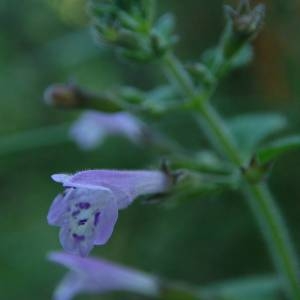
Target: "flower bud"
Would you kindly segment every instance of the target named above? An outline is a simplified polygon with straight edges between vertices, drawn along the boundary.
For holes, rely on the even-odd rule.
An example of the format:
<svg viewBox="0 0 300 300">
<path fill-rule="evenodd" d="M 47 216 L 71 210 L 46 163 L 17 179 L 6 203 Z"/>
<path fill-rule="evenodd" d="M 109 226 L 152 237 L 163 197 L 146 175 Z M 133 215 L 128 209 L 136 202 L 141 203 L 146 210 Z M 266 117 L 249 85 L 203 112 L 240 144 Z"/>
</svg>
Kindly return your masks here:
<svg viewBox="0 0 300 300">
<path fill-rule="evenodd" d="M 163 56 L 168 49 L 172 47 L 177 40 L 173 33 L 174 23 L 173 15 L 167 14 L 163 16 L 155 22 L 153 22 L 153 3 L 149 0 L 142 1 L 138 0 L 121 0 L 101 1 L 92 0 L 90 7 L 90 11 L 92 18 L 95 38 L 103 43 L 114 47 L 121 57 L 138 62 L 147 62 L 152 61 Z"/>
<path fill-rule="evenodd" d="M 262 27 L 264 21 L 265 13 L 265 7 L 263 4 L 259 4 L 252 8 L 251 8 L 248 0 L 240 0 L 240 4 L 238 8 L 234 9 L 229 6 L 225 6 L 225 13 L 228 20 L 227 29 L 224 36 L 223 41 L 223 56 L 225 60 L 229 60 L 233 58 L 245 44 L 255 37 L 258 33 Z"/>
<path fill-rule="evenodd" d="M 252 10 L 248 1 L 242 1 L 238 9 L 236 10 L 229 6 L 225 6 L 225 12 L 227 16 L 231 21 L 233 26 L 233 31 L 237 34 L 242 36 L 246 39 L 255 37 L 262 27 L 264 21 L 265 15 L 265 5 L 261 4 L 256 5 Z"/>
<path fill-rule="evenodd" d="M 45 90 L 44 95 L 44 99 L 45 103 L 51 106 L 62 108 L 71 108 L 82 107 L 85 101 L 85 100 L 82 93 L 79 88 L 72 84 L 54 84 L 52 85 L 51 85 Z"/>
<path fill-rule="evenodd" d="M 88 90 L 82 88 L 74 84 L 53 84 L 46 89 L 44 93 L 44 100 L 48 105 L 59 108 L 68 109 L 81 108 L 88 109 L 92 109 L 100 111 L 109 113 L 118 112 L 123 110 L 123 103 L 112 94 L 106 92 L 100 93 L 94 93 Z"/>
</svg>

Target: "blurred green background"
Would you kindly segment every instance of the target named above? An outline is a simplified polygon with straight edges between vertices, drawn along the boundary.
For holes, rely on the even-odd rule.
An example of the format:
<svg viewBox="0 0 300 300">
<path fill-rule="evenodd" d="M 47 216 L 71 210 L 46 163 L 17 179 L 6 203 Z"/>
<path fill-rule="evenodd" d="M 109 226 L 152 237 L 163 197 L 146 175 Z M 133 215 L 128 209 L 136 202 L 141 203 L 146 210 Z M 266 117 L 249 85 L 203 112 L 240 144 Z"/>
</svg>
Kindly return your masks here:
<svg viewBox="0 0 300 300">
<path fill-rule="evenodd" d="M 142 149 L 121 138 L 111 137 L 97 150 L 90 152 L 82 152 L 64 137 L 64 129 L 59 128 L 54 132 L 41 130 L 37 137 L 22 132 L 63 124 L 75 120 L 78 113 L 61 111 L 46 107 L 42 101 L 43 90 L 51 83 L 75 79 L 79 84 L 95 90 L 114 88 L 122 83 L 133 84 L 142 88 L 151 88 L 163 78 L 156 66 L 133 66 L 117 59 L 109 50 L 96 46 L 89 31 L 84 0 L 1 0 L 0 5 L 0 232 L 0 299 L 50 299 L 53 289 L 65 271 L 61 268 L 48 262 L 45 258 L 47 252 L 61 248 L 58 241 L 58 229 L 47 225 L 46 214 L 53 197 L 62 189 L 50 179 L 50 175 L 57 172 L 74 172 L 78 170 L 93 168 L 143 168 L 152 164 L 156 152 L 150 149 Z M 243 277 L 249 275 L 273 273 L 272 267 L 263 242 L 242 196 L 236 192 L 202 197 L 168 209 L 157 205 L 143 205 L 137 201 L 129 209 L 122 211 L 113 236 L 106 246 L 94 249 L 93 254 L 107 258 L 167 277 L 189 281 L 196 284 L 204 285 L 225 279 Z M 264 111 L 283 112 L 289 119 L 289 133 L 299 132 L 300 124 L 299 112 L 300 106 L 300 41 L 298 29 L 300 25 L 300 2 L 296 0 L 267 0 L 267 20 L 263 31 L 255 43 L 255 60 L 249 67 L 236 71 L 223 81 L 213 101 L 226 118 L 242 112 Z M 222 1 L 193 0 L 177 1 L 159 1 L 159 11 L 173 10 L 177 16 L 177 30 L 181 37 L 177 49 L 178 55 L 187 60 L 197 59 L 203 50 L 215 44 L 223 28 Z M 295 152 L 286 156 L 276 164 L 269 180 L 295 240 L 298 253 L 300 253 L 300 207 L 299 200 L 300 154 Z M 165 131 L 178 138 L 187 148 L 202 149 L 208 146 L 198 129 L 182 114 L 168 116 L 159 122 Z M 142 299 L 141 296 L 117 294 L 104 296 L 100 299 Z M 37 147 L 29 146 L 40 143 L 38 139 L 46 140 L 49 146 Z M 99 296 L 84 296 L 77 299 L 99 299 Z"/>
</svg>

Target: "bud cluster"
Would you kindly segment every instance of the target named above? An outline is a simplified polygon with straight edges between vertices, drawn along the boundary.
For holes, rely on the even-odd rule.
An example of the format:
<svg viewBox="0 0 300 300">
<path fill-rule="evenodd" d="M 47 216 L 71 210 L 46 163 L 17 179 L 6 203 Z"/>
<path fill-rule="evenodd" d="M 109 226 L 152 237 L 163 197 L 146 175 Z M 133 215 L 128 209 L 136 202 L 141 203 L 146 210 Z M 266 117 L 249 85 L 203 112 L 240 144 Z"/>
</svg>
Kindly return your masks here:
<svg viewBox="0 0 300 300">
<path fill-rule="evenodd" d="M 224 10 L 226 18 L 226 26 L 219 43 L 217 47 L 205 51 L 202 57 L 202 61 L 188 66 L 188 70 L 198 87 L 203 90 L 214 90 L 217 82 L 232 70 L 243 66 L 249 63 L 253 57 L 253 50 L 250 42 L 254 39 L 262 28 L 265 17 L 265 4 L 259 4 L 251 8 L 249 0 L 239 0 L 239 4 L 237 8 L 234 8 L 228 5 L 225 5 Z M 209 95 L 211 92 L 205 92 Z"/>
<path fill-rule="evenodd" d="M 241 1 L 239 6 L 236 10 L 229 6 L 225 6 L 225 11 L 227 15 L 232 22 L 234 32 L 243 36 L 247 39 L 255 37 L 261 28 L 265 17 L 265 4 L 260 4 L 256 5 L 252 10 L 248 1 Z"/>
<path fill-rule="evenodd" d="M 91 0 L 90 11 L 92 16 L 93 26 L 97 37 L 102 42 L 116 47 L 122 56 L 128 59 L 142 62 L 146 62 L 162 56 L 174 43 L 176 39 L 172 34 L 174 26 L 173 16 L 169 14 L 164 15 L 153 25 L 153 1 L 149 0 L 138 1 L 136 0 L 111 0 L 101 1 Z"/>
<path fill-rule="evenodd" d="M 231 7 L 226 5 L 225 8 L 225 13 L 227 17 L 228 21 L 228 29 L 227 34 L 224 38 L 224 55 L 225 59 L 229 59 L 233 57 L 245 44 L 257 36 L 263 25 L 265 17 L 265 4 L 259 4 L 251 8 L 249 0 L 240 0 L 240 4 L 237 9 Z"/>
</svg>

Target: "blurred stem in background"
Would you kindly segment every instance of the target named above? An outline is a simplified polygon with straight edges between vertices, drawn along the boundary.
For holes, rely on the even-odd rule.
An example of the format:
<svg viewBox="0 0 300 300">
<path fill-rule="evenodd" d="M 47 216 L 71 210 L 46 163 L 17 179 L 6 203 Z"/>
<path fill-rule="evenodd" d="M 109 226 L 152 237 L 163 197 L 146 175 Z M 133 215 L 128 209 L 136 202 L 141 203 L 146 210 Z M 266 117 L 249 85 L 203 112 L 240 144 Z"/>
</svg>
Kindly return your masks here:
<svg viewBox="0 0 300 300">
<path fill-rule="evenodd" d="M 8 155 L 41 147 L 45 147 L 74 141 L 70 134 L 71 123 L 65 123 L 63 124 L 50 126 L 33 129 L 0 137 L 0 156 Z M 149 131 L 145 139 L 145 143 L 141 147 L 153 147 L 155 151 L 161 154 L 171 154 L 175 152 L 178 154 L 183 154 L 187 155 L 192 153 L 187 153 L 184 148 L 182 148 L 180 144 L 157 132 Z"/>
<path fill-rule="evenodd" d="M 275 203 L 266 185 L 259 183 L 251 183 L 244 175 L 244 184 L 243 191 L 247 196 L 248 202 L 256 218 L 258 224 L 271 253 L 272 258 L 280 276 L 284 281 L 287 294 L 293 299 L 300 299 L 300 289 L 298 277 L 298 264 L 294 250 L 288 233 L 280 212 Z M 173 83 L 179 86 L 191 103 L 195 103 L 197 110 L 198 118 L 209 139 L 219 148 L 223 155 L 227 157 L 237 168 L 241 168 L 244 163 L 235 142 L 222 119 L 214 109 L 207 101 L 209 99 L 202 99 L 195 91 L 193 87 L 193 83 L 189 75 L 185 70 L 181 63 L 173 54 L 165 55 L 164 64 Z"/>
<path fill-rule="evenodd" d="M 68 131 L 70 124 L 69 123 L 54 126 L 50 126 L 42 128 L 29 130 L 19 133 L 12 134 L 8 136 L 0 137 L 0 155 L 5 155 L 24 151 L 29 150 L 40 147 L 56 145 L 70 141 L 68 137 Z"/>
</svg>

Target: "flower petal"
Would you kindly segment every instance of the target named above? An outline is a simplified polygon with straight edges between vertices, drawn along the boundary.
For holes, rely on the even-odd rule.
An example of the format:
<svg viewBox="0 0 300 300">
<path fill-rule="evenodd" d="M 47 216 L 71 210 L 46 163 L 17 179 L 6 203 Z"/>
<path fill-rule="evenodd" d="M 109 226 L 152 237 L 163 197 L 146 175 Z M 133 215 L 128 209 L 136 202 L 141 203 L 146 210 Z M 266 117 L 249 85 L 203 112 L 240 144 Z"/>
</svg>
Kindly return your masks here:
<svg viewBox="0 0 300 300">
<path fill-rule="evenodd" d="M 73 125 L 70 130 L 70 135 L 80 147 L 84 150 L 90 150 L 94 148 L 102 142 L 106 135 L 122 135 L 128 138 L 133 142 L 138 143 L 141 139 L 143 135 L 143 131 L 144 125 L 136 118 L 132 115 L 128 113 L 124 112 L 116 113 L 107 113 L 92 111 L 88 111 L 83 113 L 77 121 Z"/>
<path fill-rule="evenodd" d="M 54 295 L 54 300 L 70 300 L 83 289 L 82 282 L 77 274 L 76 274 L 72 272 L 68 272 L 55 290 Z"/>
<path fill-rule="evenodd" d="M 64 200 L 67 204 L 67 210 L 64 215 L 63 221 L 61 224 L 60 236 L 60 241 L 64 249 L 68 252 L 84 256 L 88 255 L 94 245 L 96 236 L 99 237 L 99 232 L 101 238 L 106 241 L 110 236 L 117 218 L 117 209 L 113 196 L 109 190 L 105 189 L 84 189 L 76 188 L 71 190 L 71 192 L 67 194 Z M 103 211 L 103 221 L 101 217 Z M 100 228 L 103 224 L 104 228 Z M 108 219 L 110 216 L 112 219 Z"/>
<path fill-rule="evenodd" d="M 74 234 L 68 226 L 63 226 L 60 231 L 59 237 L 61 244 L 65 251 L 74 254 L 82 256 L 87 256 L 93 247 L 93 236 L 79 235 L 75 233 Z"/>
<path fill-rule="evenodd" d="M 56 300 L 69 300 L 71 297 L 80 292 L 99 293 L 99 294 L 111 291 L 119 291 L 121 290 L 134 292 L 149 296 L 158 296 L 159 286 L 157 278 L 148 274 L 120 265 L 101 259 L 89 258 L 85 258 L 76 256 L 61 252 L 54 252 L 49 255 L 50 260 L 63 265 L 71 270 L 71 271 L 61 283 L 56 291 L 57 296 Z M 76 288 L 71 286 L 76 284 Z"/>
<path fill-rule="evenodd" d="M 59 194 L 54 200 L 51 205 L 47 216 L 47 220 L 50 225 L 52 225 L 61 226 L 63 222 L 64 218 L 64 215 L 68 208 L 68 201 L 66 201 L 66 199 L 65 195 L 61 194 Z"/>
<path fill-rule="evenodd" d="M 106 243 L 111 236 L 118 217 L 118 208 L 116 203 L 114 199 L 108 203 L 101 211 L 96 217 L 94 221 L 97 227 L 96 228 L 95 238 L 94 243 L 97 245 L 102 245 Z"/>
<path fill-rule="evenodd" d="M 140 141 L 143 135 L 143 128 L 144 126 L 142 122 L 132 115 L 128 113 L 124 112 L 119 112 L 121 113 L 115 113 L 113 116 L 111 124 L 112 124 L 110 130 L 113 133 L 118 133 L 123 135 L 130 139 L 132 142 L 137 143 Z"/>
<path fill-rule="evenodd" d="M 72 175 L 66 174 L 53 174 L 51 177 L 53 180 L 59 183 L 63 183 L 69 179 L 71 176 L 72 178 Z"/>
<path fill-rule="evenodd" d="M 136 197 L 144 194 L 159 193 L 167 191 L 170 186 L 171 182 L 170 178 L 164 173 L 160 171 L 127 171 L 105 170 L 89 170 L 76 173 L 66 181 L 64 182 L 64 186 L 69 187 L 94 188 L 94 189 L 106 187 L 113 192 L 119 208 L 126 208 Z"/>
<path fill-rule="evenodd" d="M 90 150 L 96 147 L 102 142 L 106 135 L 105 128 L 100 126 L 95 118 L 96 113 L 92 112 L 87 112 L 82 114 L 80 118 L 74 123 L 70 130 L 70 136 L 78 145 L 82 150 Z"/>
</svg>

